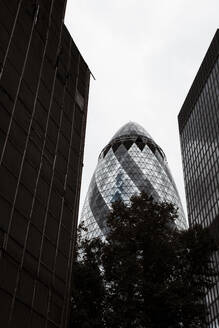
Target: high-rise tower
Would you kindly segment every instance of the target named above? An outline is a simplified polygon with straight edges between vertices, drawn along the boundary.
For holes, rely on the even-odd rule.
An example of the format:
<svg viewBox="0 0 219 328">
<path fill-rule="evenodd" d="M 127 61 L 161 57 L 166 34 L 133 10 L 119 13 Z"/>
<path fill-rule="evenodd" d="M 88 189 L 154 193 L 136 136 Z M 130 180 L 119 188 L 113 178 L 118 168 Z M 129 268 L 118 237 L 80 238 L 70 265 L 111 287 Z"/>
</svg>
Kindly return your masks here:
<svg viewBox="0 0 219 328">
<path fill-rule="evenodd" d="M 71 293 L 71 284 L 73 253 L 73 242 L 76 231 L 85 131 L 90 73 L 87 66 L 63 23 L 66 0 L 0 0 L 0 310 L 0 327 L 62 328 L 66 327 Z"/>
<path fill-rule="evenodd" d="M 205 227 L 209 226 L 218 243 L 219 241 L 219 145 L 219 30 L 217 30 L 209 48 L 192 85 L 182 107 L 178 117 L 181 145 L 186 194 L 189 223 L 192 226 L 198 223 Z M 207 305 L 209 309 L 209 327 L 215 328 L 219 326 L 219 281 L 210 291 L 206 297 Z M 219 255 L 215 253 L 214 258 L 215 263 L 219 268 Z"/>
<path fill-rule="evenodd" d="M 166 201 L 175 204 L 179 211 L 179 216 L 177 223 L 179 227 L 185 227 L 186 223 L 179 196 L 173 179 L 169 170 L 165 156 L 162 150 L 145 130 L 145 129 L 136 123 L 130 122 L 120 128 L 120 129 L 102 151 L 99 157 L 98 163 L 91 181 L 82 211 L 81 220 L 85 222 L 85 225 L 88 230 L 88 238 L 106 234 L 106 219 L 111 207 L 111 203 L 119 199 L 123 200 L 124 202 L 128 203 L 132 195 L 145 191 L 148 195 L 153 197 L 155 201 Z"/>
</svg>

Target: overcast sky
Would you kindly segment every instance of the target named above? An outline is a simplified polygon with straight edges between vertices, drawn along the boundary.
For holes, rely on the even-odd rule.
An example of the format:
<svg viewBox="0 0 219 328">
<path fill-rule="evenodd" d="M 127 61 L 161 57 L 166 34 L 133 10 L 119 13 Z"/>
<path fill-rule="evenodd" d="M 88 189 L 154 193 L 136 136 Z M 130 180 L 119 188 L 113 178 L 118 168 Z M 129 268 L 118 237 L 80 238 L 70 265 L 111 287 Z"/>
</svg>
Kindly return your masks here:
<svg viewBox="0 0 219 328">
<path fill-rule="evenodd" d="M 151 135 L 155 141 L 165 152 L 172 173 L 179 191 L 184 208 L 186 207 L 180 149 L 177 116 L 215 32 L 219 25 L 219 0 L 213 0 L 81 0 L 68 0 L 65 23 L 81 53 L 95 77 L 96 81 L 91 78 L 90 88 L 83 174 L 81 196 L 81 208 L 93 173 L 96 166 L 99 153 L 119 128 L 129 121 L 135 121 L 142 125 Z"/>
</svg>

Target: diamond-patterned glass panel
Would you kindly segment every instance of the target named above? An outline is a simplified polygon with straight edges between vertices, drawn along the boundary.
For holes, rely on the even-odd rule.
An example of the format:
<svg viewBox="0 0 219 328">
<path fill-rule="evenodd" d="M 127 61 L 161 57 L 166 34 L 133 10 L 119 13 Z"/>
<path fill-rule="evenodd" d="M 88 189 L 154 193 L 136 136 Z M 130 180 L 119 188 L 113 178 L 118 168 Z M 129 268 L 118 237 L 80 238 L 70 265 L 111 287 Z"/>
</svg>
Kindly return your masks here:
<svg viewBox="0 0 219 328">
<path fill-rule="evenodd" d="M 166 159 L 164 154 L 160 147 L 156 144 L 148 133 L 139 125 L 130 121 L 120 129 L 102 151 L 99 157 L 98 163 L 91 181 L 82 211 L 81 220 L 85 222 L 85 226 L 88 228 L 87 237 L 89 238 L 106 234 L 106 219 L 111 207 L 112 202 L 121 199 L 128 204 L 131 196 L 144 191 L 151 196 L 157 201 L 165 201 L 173 203 L 178 209 L 179 216 L 176 223 L 181 228 L 186 228 L 186 221 L 180 199 L 174 182 L 168 167 Z M 139 139 L 141 142 L 141 147 L 139 147 Z"/>
</svg>

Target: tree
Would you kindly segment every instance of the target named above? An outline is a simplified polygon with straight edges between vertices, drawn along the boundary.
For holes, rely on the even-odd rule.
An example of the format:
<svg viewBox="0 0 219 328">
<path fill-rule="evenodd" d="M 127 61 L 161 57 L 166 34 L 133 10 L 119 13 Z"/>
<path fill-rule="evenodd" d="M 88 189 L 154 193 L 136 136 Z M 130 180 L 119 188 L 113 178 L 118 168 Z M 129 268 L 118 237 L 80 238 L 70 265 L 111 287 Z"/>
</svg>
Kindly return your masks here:
<svg viewBox="0 0 219 328">
<path fill-rule="evenodd" d="M 100 267 L 101 263 L 99 260 L 101 253 L 100 249 L 101 240 L 98 239 L 90 241 L 82 239 L 82 231 L 86 230 L 82 223 L 78 230 L 78 237 L 77 241 L 75 259 L 73 267 L 73 290 L 72 305 L 70 321 L 70 326 L 78 327 L 83 328 L 104 328 L 103 315 L 102 317 L 105 292 L 105 288 L 103 278 Z"/>
<path fill-rule="evenodd" d="M 203 301 L 206 291 L 213 286 L 211 278 L 217 274 L 213 268 L 211 258 L 213 253 L 218 248 L 207 230 L 199 226 L 182 231 L 178 230 L 175 224 L 177 212 L 173 205 L 166 203 L 156 203 L 144 193 L 139 196 L 132 197 L 129 205 L 125 205 L 121 200 L 112 204 L 112 210 L 107 222 L 109 230 L 105 240 L 98 238 L 91 240 L 85 240 L 79 244 L 81 254 L 75 264 L 74 289 L 73 296 L 74 304 L 80 304 L 80 311 L 86 311 L 86 325 L 81 325 L 77 327 L 135 328 L 183 328 L 196 328 L 205 326 L 206 309 Z M 82 279 L 86 280 L 84 287 L 76 282 Z M 73 312 L 77 314 L 78 308 L 74 307 Z M 81 271 L 78 276 L 77 269 L 78 265 Z M 95 312 L 97 321 L 92 320 Z M 99 306 L 92 309 L 94 304 Z M 87 281 L 84 276 L 90 277 Z"/>
</svg>

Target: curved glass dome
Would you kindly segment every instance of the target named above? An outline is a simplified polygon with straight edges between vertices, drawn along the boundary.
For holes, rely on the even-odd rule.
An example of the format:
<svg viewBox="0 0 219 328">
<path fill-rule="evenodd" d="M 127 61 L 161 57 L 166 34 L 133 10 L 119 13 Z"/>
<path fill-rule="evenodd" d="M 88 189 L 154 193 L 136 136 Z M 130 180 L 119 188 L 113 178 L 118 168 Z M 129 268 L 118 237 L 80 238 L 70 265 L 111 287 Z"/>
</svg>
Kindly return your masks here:
<svg viewBox="0 0 219 328">
<path fill-rule="evenodd" d="M 106 219 L 111 207 L 111 203 L 121 198 L 125 203 L 129 202 L 131 196 L 144 191 L 156 201 L 165 201 L 173 203 L 178 209 L 179 218 L 177 220 L 178 227 L 182 228 L 186 228 L 186 221 L 178 192 L 175 184 L 168 167 L 165 155 L 162 150 L 154 141 L 144 128 L 138 124 L 133 122 L 129 122 L 120 128 L 100 154 L 97 166 L 93 175 L 82 210 L 81 221 L 85 221 L 85 225 L 88 230 L 87 235 L 88 238 L 103 235 L 107 233 L 106 224 Z"/>
<path fill-rule="evenodd" d="M 111 140 L 118 139 L 116 138 L 127 136 L 135 136 L 137 135 L 146 137 L 152 139 L 148 132 L 141 126 L 137 123 L 133 122 L 128 122 L 128 123 L 122 126 L 113 137 Z"/>
</svg>

